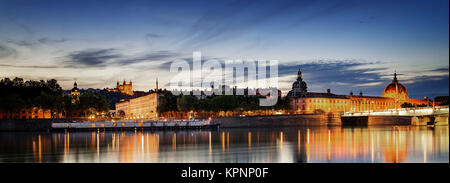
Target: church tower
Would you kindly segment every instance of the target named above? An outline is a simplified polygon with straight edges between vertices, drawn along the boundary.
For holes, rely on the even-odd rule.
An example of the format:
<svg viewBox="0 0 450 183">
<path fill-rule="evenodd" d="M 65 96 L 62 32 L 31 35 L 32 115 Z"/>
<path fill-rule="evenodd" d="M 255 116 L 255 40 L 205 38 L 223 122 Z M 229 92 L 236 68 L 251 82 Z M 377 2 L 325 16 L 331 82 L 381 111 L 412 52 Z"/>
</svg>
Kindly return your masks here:
<svg viewBox="0 0 450 183">
<path fill-rule="evenodd" d="M 159 89 L 158 84 L 158 78 L 156 78 L 156 89 L 155 90 L 157 94 Z"/>
<path fill-rule="evenodd" d="M 132 87 L 132 81 L 128 82 L 130 83 L 128 85 L 124 79 L 122 86 L 117 80 L 116 87 L 117 88 L 111 89 L 107 89 L 107 91 L 112 92 L 116 92 L 125 94 L 130 95 L 134 95 Z"/>
<path fill-rule="evenodd" d="M 77 87 L 77 83 L 75 80 L 74 85 L 74 86 L 70 93 L 70 94 L 72 98 L 72 103 L 80 102 L 79 101 L 80 92 L 79 89 Z"/>
<path fill-rule="evenodd" d="M 307 92 L 307 86 L 306 82 L 303 81 L 301 69 L 299 69 L 297 75 L 297 79 L 293 84 L 292 88 L 296 93 L 299 92 Z"/>
</svg>

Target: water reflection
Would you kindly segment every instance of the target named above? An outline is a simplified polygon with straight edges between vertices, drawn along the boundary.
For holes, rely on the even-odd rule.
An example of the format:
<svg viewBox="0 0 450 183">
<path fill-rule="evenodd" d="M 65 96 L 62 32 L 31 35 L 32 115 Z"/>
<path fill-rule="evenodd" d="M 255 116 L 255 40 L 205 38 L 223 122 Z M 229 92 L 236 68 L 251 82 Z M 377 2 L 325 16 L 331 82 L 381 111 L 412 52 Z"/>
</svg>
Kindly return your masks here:
<svg viewBox="0 0 450 183">
<path fill-rule="evenodd" d="M 226 129 L 217 131 L 203 130 L 159 131 L 114 131 L 35 133 L 0 133 L 0 162 L 354 162 L 375 163 L 382 162 L 391 163 L 414 162 L 449 162 L 449 130 L 447 126 L 433 128 L 402 126 L 394 126 L 392 127 L 379 127 L 357 128 L 325 127 L 270 129 L 263 128 L 257 129 Z"/>
</svg>

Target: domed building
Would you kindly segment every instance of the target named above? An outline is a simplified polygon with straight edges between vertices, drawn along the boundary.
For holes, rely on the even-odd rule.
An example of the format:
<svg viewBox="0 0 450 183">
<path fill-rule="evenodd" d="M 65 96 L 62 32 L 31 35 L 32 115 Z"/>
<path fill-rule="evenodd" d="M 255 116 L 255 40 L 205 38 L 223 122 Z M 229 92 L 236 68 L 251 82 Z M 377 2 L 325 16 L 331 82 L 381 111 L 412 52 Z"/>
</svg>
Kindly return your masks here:
<svg viewBox="0 0 450 183">
<path fill-rule="evenodd" d="M 382 97 L 386 97 L 393 98 L 397 101 L 400 102 L 407 102 L 408 100 L 408 93 L 406 87 L 398 82 L 396 73 L 394 73 L 394 78 L 392 82 L 385 87 L 383 93 L 382 92 Z"/>
<path fill-rule="evenodd" d="M 299 70 L 297 74 L 297 79 L 293 84 L 292 89 L 294 89 L 298 91 L 299 92 L 307 92 L 307 86 L 306 82 L 303 81 L 302 77 L 302 73 L 300 69 Z"/>
<path fill-rule="evenodd" d="M 301 70 L 299 69 L 297 73 L 297 77 L 296 81 L 292 84 L 292 90 L 286 95 L 291 96 L 300 96 L 305 93 L 307 92 L 307 85 L 305 81 L 303 81 L 302 74 Z"/>
<path fill-rule="evenodd" d="M 406 87 L 399 83 L 396 72 L 394 74 L 394 78 L 392 82 L 387 85 L 383 91 L 382 96 L 365 96 L 361 91 L 359 95 L 353 95 L 353 92 L 350 92 L 350 95 L 342 95 L 331 93 L 331 89 L 327 89 L 327 93 L 317 92 L 308 92 L 306 83 L 302 78 L 302 72 L 299 70 L 297 74 L 297 80 L 293 83 L 292 88 L 286 96 L 292 100 L 290 102 L 293 110 L 297 113 L 311 113 L 324 112 L 329 113 L 338 112 L 354 112 L 377 111 L 385 111 L 385 110 L 401 108 L 401 104 L 408 103 L 415 106 L 420 105 L 429 105 L 429 101 L 421 99 L 413 99 L 408 97 L 408 93 Z"/>
</svg>

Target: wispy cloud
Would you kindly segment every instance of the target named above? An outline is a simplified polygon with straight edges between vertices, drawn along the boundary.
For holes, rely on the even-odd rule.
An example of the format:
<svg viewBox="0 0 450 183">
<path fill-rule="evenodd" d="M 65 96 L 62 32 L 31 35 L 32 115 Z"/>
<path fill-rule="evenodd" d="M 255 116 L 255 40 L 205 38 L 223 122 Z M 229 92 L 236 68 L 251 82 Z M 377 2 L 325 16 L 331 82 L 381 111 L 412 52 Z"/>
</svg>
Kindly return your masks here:
<svg viewBox="0 0 450 183">
<path fill-rule="evenodd" d="M 237 0 L 219 7 L 210 9 L 211 10 L 205 12 L 194 24 L 185 39 L 183 46 L 198 46 L 222 39 L 229 39 L 235 35 L 243 32 L 263 22 L 273 16 L 283 13 L 288 9 L 294 7 L 292 3 L 297 1 L 284 1 L 276 3 L 271 3 L 273 6 L 262 6 L 260 5 L 271 2 L 262 3 L 254 0 Z M 252 14 L 250 15 L 243 16 L 243 14 L 247 13 L 251 10 Z"/>
<path fill-rule="evenodd" d="M 331 79 L 337 81 L 357 84 L 368 81 L 375 82 L 382 76 L 381 71 L 388 69 L 380 66 L 381 62 L 360 62 L 353 60 L 333 60 L 329 61 L 325 60 L 320 60 L 318 61 L 314 61 L 301 64 L 295 64 L 296 62 L 289 62 L 292 64 L 283 64 L 279 65 L 279 76 L 291 75 L 297 72 L 299 68 L 305 73 L 305 77 L 310 79 L 316 82 L 326 82 Z"/>
<path fill-rule="evenodd" d="M 42 37 L 44 38 L 40 38 L 38 41 L 39 43 L 43 44 L 47 44 L 62 43 L 67 41 L 69 40 L 65 38 L 57 39 L 53 39 L 46 37 Z"/>
<path fill-rule="evenodd" d="M 103 67 L 105 66 L 114 59 L 121 58 L 123 57 L 123 55 L 116 52 L 118 50 L 111 48 L 107 48 L 109 49 L 88 49 L 81 51 L 77 51 L 69 54 L 68 56 L 69 60 L 65 61 L 68 67 Z"/>
<path fill-rule="evenodd" d="M 179 54 L 178 56 L 171 60 L 164 62 L 161 63 L 158 67 L 158 69 L 161 69 L 169 71 L 172 63 L 176 60 L 183 60 L 187 62 L 190 66 L 191 69 L 193 66 L 193 58 L 191 57 L 186 57 L 185 55 Z M 224 64 L 224 59 L 222 58 L 206 56 L 202 56 L 201 61 L 202 64 L 207 61 L 210 60 L 215 60 L 219 61 L 222 65 L 223 68 Z"/>
<path fill-rule="evenodd" d="M 28 47 L 32 47 L 43 44 L 48 45 L 54 44 L 61 43 L 68 41 L 69 40 L 65 38 L 55 39 L 47 37 L 43 37 L 36 40 L 21 40 L 11 39 L 7 39 L 6 42 L 19 46 Z"/>
<path fill-rule="evenodd" d="M 138 63 L 158 61 L 169 61 L 180 54 L 169 50 L 157 51 L 149 53 L 135 54 L 131 56 L 123 54 L 124 50 L 113 48 L 108 48 L 106 49 L 88 49 L 69 53 L 65 58 L 69 60 L 64 60 L 64 64 L 68 67 L 95 67 L 118 66 L 127 66 Z"/>
<path fill-rule="evenodd" d="M 358 1 L 339 1 L 323 3 L 310 0 L 292 0 L 270 1 L 240 0 L 236 0 L 216 8 L 212 8 L 204 13 L 194 24 L 183 41 L 182 47 L 191 47 L 202 46 L 224 40 L 229 40 L 242 35 L 263 24 L 271 21 L 279 16 L 288 14 L 296 20 L 288 23 L 285 28 L 289 27 L 293 27 L 310 20 L 320 18 L 326 16 L 332 16 L 338 12 L 347 10 L 349 7 L 357 5 Z M 312 5 L 315 7 L 311 9 Z"/>
<path fill-rule="evenodd" d="M 11 57 L 15 57 L 17 55 L 17 51 L 14 49 L 10 47 L 6 46 L 0 44 L 0 59 Z"/>
<path fill-rule="evenodd" d="M 119 60 L 114 63 L 116 64 L 123 65 L 127 65 L 136 63 L 154 61 L 166 61 L 172 59 L 177 56 L 179 56 L 179 53 L 174 52 L 165 50 L 166 51 L 158 51 L 142 55 L 142 56 L 133 57 L 129 58 L 124 58 Z"/>
<path fill-rule="evenodd" d="M 435 72 L 443 72 L 448 74 L 449 70 L 449 67 L 442 67 L 438 68 L 430 69 L 430 71 Z"/>
<path fill-rule="evenodd" d="M 354 85 L 360 87 L 369 86 L 377 86 L 385 84 L 386 83 L 379 81 L 381 82 L 372 82 L 360 84 L 359 84 Z"/>
<path fill-rule="evenodd" d="M 6 40 L 6 42 L 19 46 L 29 47 L 35 45 L 36 43 L 32 41 L 24 40 L 15 40 L 10 39 Z"/>
<path fill-rule="evenodd" d="M 417 98 L 421 98 L 425 96 L 430 96 L 428 97 L 437 96 L 449 95 L 449 75 L 437 76 L 429 76 L 423 75 L 425 76 L 418 76 L 411 79 L 405 82 L 409 83 L 411 84 L 406 84 L 407 89 L 410 97 Z M 412 83 L 408 82 L 410 81 L 414 81 Z"/>
<path fill-rule="evenodd" d="M 389 81 L 383 78 L 386 78 L 385 72 L 388 68 L 382 67 L 382 63 L 378 62 L 364 62 L 353 60 L 320 60 L 318 61 L 304 62 L 301 64 L 295 64 L 299 61 L 291 62 L 288 64 L 279 64 L 279 76 L 284 77 L 289 76 L 293 79 L 287 84 L 291 84 L 295 79 L 298 68 L 302 71 L 304 80 L 308 83 L 308 88 L 312 91 L 325 91 L 328 87 L 338 93 L 346 93 L 352 91 L 357 91 L 361 90 L 368 91 L 372 91 L 372 95 L 380 92 L 373 93 L 383 87 L 383 84 Z"/>
<path fill-rule="evenodd" d="M 61 67 L 55 66 L 47 66 L 31 65 L 21 65 L 5 64 L 0 64 L 0 67 L 6 67 L 21 68 L 39 68 L 50 69 L 55 68 L 59 68 Z"/>
<path fill-rule="evenodd" d="M 145 36 L 145 38 L 149 39 L 150 38 L 156 38 L 161 37 L 161 35 L 152 33 L 147 33 Z"/>
</svg>

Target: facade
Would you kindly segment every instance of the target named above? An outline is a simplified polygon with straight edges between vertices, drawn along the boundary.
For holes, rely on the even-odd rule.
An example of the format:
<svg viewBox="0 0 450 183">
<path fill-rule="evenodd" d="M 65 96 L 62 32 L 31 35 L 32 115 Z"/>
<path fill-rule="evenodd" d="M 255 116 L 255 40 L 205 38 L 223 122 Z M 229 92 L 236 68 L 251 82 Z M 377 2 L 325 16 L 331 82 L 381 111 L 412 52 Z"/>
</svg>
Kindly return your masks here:
<svg viewBox="0 0 450 183">
<path fill-rule="evenodd" d="M 401 103 L 408 102 L 408 95 L 406 87 L 401 84 L 398 82 L 396 73 L 394 73 L 394 78 L 392 82 L 386 86 L 382 94 L 382 97 L 390 98 L 394 98 L 395 99 L 399 102 Z"/>
<path fill-rule="evenodd" d="M 386 86 L 381 96 L 363 96 L 362 92 L 358 95 L 353 95 L 353 92 L 348 95 L 339 95 L 331 93 L 329 88 L 326 93 L 310 92 L 307 91 L 307 85 L 305 81 L 303 81 L 300 69 L 297 74 L 297 80 L 293 83 L 292 90 L 287 95 L 291 100 L 291 108 L 297 113 L 314 113 L 323 112 L 327 113 L 334 112 L 353 112 L 376 111 L 381 111 L 389 109 L 401 108 L 402 103 L 409 103 L 413 105 L 428 105 L 430 104 L 428 100 L 416 99 L 409 99 L 406 87 L 399 83 L 395 72 L 394 77 L 392 82 Z"/>
<path fill-rule="evenodd" d="M 158 119 L 157 107 L 158 105 L 158 93 L 153 93 L 140 97 L 131 99 L 117 103 L 116 104 L 116 116 L 119 117 L 126 119 L 145 119 L 154 120 Z"/>
<path fill-rule="evenodd" d="M 107 89 L 108 92 L 113 92 L 122 93 L 128 95 L 134 95 L 132 87 L 132 81 L 130 81 L 128 85 L 125 80 L 124 82 L 123 80 L 123 84 L 121 86 L 117 81 L 116 88 L 112 89 Z"/>
<path fill-rule="evenodd" d="M 75 81 L 74 86 L 74 88 L 70 91 L 70 95 L 72 99 L 72 103 L 80 102 L 79 101 L 80 91 L 77 87 L 77 83 Z"/>
<path fill-rule="evenodd" d="M 39 108 L 35 107 L 31 108 L 24 108 L 17 112 L 0 112 L 0 119 L 50 119 L 51 117 L 51 111 L 49 110 L 43 110 Z"/>
</svg>

